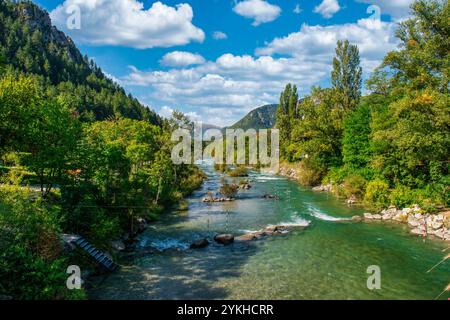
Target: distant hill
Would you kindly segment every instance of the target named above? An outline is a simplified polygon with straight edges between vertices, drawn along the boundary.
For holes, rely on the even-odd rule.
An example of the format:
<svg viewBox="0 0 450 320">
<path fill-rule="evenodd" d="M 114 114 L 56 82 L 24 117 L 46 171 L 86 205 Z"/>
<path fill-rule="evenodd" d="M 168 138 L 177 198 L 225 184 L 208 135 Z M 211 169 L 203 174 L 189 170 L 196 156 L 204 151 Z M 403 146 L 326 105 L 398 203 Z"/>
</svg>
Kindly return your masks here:
<svg viewBox="0 0 450 320">
<path fill-rule="evenodd" d="M 274 104 L 270 105 L 266 105 L 258 108 L 254 110 L 249 113 L 243 118 L 232 126 L 230 128 L 236 129 L 239 128 L 246 130 L 252 128 L 257 130 L 262 129 L 269 129 L 274 127 L 276 122 L 276 114 L 278 106 L 279 105 Z"/>
<path fill-rule="evenodd" d="M 0 64 L 4 65 L 7 72 L 19 72 L 40 77 L 46 92 L 50 97 L 63 97 L 80 115 L 81 120 L 90 121 L 107 119 L 118 115 L 129 118 L 149 121 L 155 124 L 161 124 L 161 118 L 133 97 L 127 94 L 123 88 L 109 79 L 97 65 L 86 56 L 82 55 L 71 39 L 52 25 L 48 12 L 29 1 L 0 0 Z"/>
</svg>

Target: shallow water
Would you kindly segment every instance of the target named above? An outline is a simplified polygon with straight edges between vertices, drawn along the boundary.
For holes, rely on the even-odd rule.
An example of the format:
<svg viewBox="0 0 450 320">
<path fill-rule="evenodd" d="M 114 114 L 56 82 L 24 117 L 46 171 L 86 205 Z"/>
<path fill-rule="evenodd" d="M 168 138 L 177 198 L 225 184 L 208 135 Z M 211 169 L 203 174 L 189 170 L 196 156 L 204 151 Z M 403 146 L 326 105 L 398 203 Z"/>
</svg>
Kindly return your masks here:
<svg viewBox="0 0 450 320">
<path fill-rule="evenodd" d="M 203 203 L 202 199 L 208 191 L 217 192 L 221 176 L 210 167 L 203 167 L 210 179 L 189 198 L 189 210 L 185 212 L 175 212 L 163 216 L 161 220 L 141 236 L 140 246 L 159 248 L 161 253 L 151 254 L 129 262 L 118 272 L 109 276 L 101 285 L 90 291 L 91 298 L 96 299 L 434 299 L 450 281 L 450 263 L 443 264 L 430 273 L 425 272 L 441 260 L 445 254 L 443 250 L 450 245 L 438 240 L 425 239 L 409 236 L 407 226 L 389 223 L 357 223 L 346 220 L 353 216 L 363 214 L 362 209 L 347 206 L 333 196 L 323 193 L 316 193 L 284 178 L 274 176 L 255 174 L 250 177 L 253 189 L 239 193 L 238 201 L 230 203 Z M 239 235 L 271 225 L 288 223 L 297 224 L 310 224 L 307 228 L 295 228 L 287 234 L 253 242 L 239 242 L 225 247 L 213 244 L 204 249 L 195 250 L 188 249 L 193 240 L 206 237 L 211 238 L 218 233 L 231 233 Z M 371 290 L 367 289 L 367 268 L 372 265 L 381 267 L 381 290 Z M 279 196 L 280 201 L 261 199 L 267 193 Z M 447 299 L 450 294 L 445 294 L 440 298 Z"/>
</svg>

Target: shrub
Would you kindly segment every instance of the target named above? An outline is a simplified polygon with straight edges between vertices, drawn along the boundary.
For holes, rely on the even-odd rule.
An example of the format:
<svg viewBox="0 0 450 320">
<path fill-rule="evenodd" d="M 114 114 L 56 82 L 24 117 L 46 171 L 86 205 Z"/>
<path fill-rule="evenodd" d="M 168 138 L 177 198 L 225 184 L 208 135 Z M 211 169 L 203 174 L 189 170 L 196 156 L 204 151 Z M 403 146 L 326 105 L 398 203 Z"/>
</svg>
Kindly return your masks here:
<svg viewBox="0 0 450 320">
<path fill-rule="evenodd" d="M 392 191 L 391 189 L 390 198 L 390 204 L 394 205 L 399 208 L 402 208 L 410 206 L 414 204 L 419 204 L 420 200 L 417 196 L 418 196 L 418 193 L 408 187 L 401 185 L 397 185 Z"/>
<path fill-rule="evenodd" d="M 228 198 L 234 198 L 236 195 L 239 189 L 239 186 L 235 184 L 230 184 L 223 180 L 222 183 L 222 185 L 219 191 L 221 194 Z"/>
<path fill-rule="evenodd" d="M 248 176 L 248 172 L 246 168 L 242 166 L 239 166 L 234 169 L 227 172 L 229 176 L 234 177 L 246 177 Z"/>
<path fill-rule="evenodd" d="M 371 181 L 367 184 L 365 193 L 364 198 L 364 202 L 368 205 L 376 209 L 381 209 L 389 205 L 389 185 L 384 181 L 380 179 L 376 179 Z"/>
<path fill-rule="evenodd" d="M 356 196 L 358 198 L 362 198 L 364 195 L 367 182 L 363 177 L 357 175 L 353 175 L 346 178 L 344 183 L 343 185 L 346 197 Z"/>
<path fill-rule="evenodd" d="M 65 258 L 61 256 L 60 230 L 58 217 L 60 212 L 58 207 L 49 205 L 41 200 L 38 195 L 26 189 L 15 186 L 3 186 L 0 190 L 0 290 L 2 294 L 10 295 L 15 299 L 62 299 L 69 298 L 71 294 L 65 286 L 67 276 L 65 272 L 68 264 Z M 84 292 L 80 292 L 77 298 L 82 297 Z"/>
<path fill-rule="evenodd" d="M 305 160 L 300 163 L 300 169 L 298 172 L 298 179 L 301 184 L 307 186 L 312 186 L 320 184 L 324 171 L 321 167 L 312 162 L 312 161 Z"/>
</svg>

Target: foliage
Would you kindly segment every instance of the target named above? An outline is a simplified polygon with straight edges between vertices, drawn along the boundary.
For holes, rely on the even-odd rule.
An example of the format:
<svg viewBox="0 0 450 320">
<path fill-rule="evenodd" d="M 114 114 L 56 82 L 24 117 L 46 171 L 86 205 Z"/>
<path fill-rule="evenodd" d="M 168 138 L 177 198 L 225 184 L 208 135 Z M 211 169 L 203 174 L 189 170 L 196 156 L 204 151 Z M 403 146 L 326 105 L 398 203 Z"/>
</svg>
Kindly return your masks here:
<svg viewBox="0 0 450 320">
<path fill-rule="evenodd" d="M 331 81 L 337 97 L 337 104 L 345 110 L 351 110 L 357 106 L 361 97 L 362 77 L 362 69 L 360 66 L 360 60 L 358 47 L 355 45 L 351 45 L 348 40 L 343 41 L 339 40 L 337 43 L 335 58 L 333 60 L 333 70 L 331 74 Z"/>
<path fill-rule="evenodd" d="M 245 166 L 237 166 L 237 167 L 233 169 L 228 171 L 227 174 L 232 177 L 247 177 L 248 175 L 248 171 Z"/>
<path fill-rule="evenodd" d="M 366 187 L 364 199 L 365 203 L 375 208 L 376 209 L 380 209 L 385 207 L 389 205 L 389 184 L 384 181 L 380 179 L 376 179 L 369 182 Z"/>
<path fill-rule="evenodd" d="M 345 193 L 346 197 L 349 198 L 352 196 L 354 196 L 358 198 L 363 198 L 366 187 L 367 182 L 363 177 L 356 175 L 351 175 L 346 178 L 344 183 L 343 186 Z"/>
<path fill-rule="evenodd" d="M 59 223 L 58 219 L 60 208 L 45 203 L 39 196 L 24 188 L 13 186 L 2 186 L 0 192 L 0 292 L 11 295 L 18 299 L 43 299 L 66 298 L 70 296 L 65 287 L 66 276 L 65 271 L 67 264 L 64 258 L 60 258 L 61 246 L 59 239 Z"/>
<path fill-rule="evenodd" d="M 239 189 L 239 186 L 235 184 L 231 184 L 227 182 L 227 181 L 223 179 L 222 181 L 222 185 L 219 191 L 221 194 L 227 198 L 234 198 L 236 195 Z"/>
</svg>

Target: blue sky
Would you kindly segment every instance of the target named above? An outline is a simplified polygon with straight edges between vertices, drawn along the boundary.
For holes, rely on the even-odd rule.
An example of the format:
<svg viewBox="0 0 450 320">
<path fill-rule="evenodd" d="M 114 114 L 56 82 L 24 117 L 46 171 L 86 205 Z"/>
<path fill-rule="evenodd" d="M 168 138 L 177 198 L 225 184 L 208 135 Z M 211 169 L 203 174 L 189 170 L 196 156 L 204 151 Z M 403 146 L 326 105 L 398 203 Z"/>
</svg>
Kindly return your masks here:
<svg viewBox="0 0 450 320">
<path fill-rule="evenodd" d="M 396 22 L 407 17 L 411 0 L 252 0 L 163 0 L 159 2 L 144 0 L 36 0 L 37 3 L 49 11 L 54 25 L 72 37 L 82 52 L 92 58 L 111 77 L 121 84 L 141 101 L 164 116 L 168 116 L 173 109 L 178 109 L 188 114 L 193 119 L 223 126 L 231 124 L 251 110 L 263 104 L 276 102 L 284 85 L 289 82 L 297 84 L 301 94 L 307 94 L 312 85 L 327 86 L 335 42 L 339 39 L 348 39 L 360 47 L 363 68 L 367 76 L 380 61 L 386 52 L 395 49 L 397 42 L 394 36 Z M 67 21 L 73 17 L 77 18 L 78 11 L 81 24 L 79 29 L 68 28 Z M 369 5 L 376 11 L 367 12 Z M 379 11 L 381 16 L 372 15 Z"/>
</svg>

